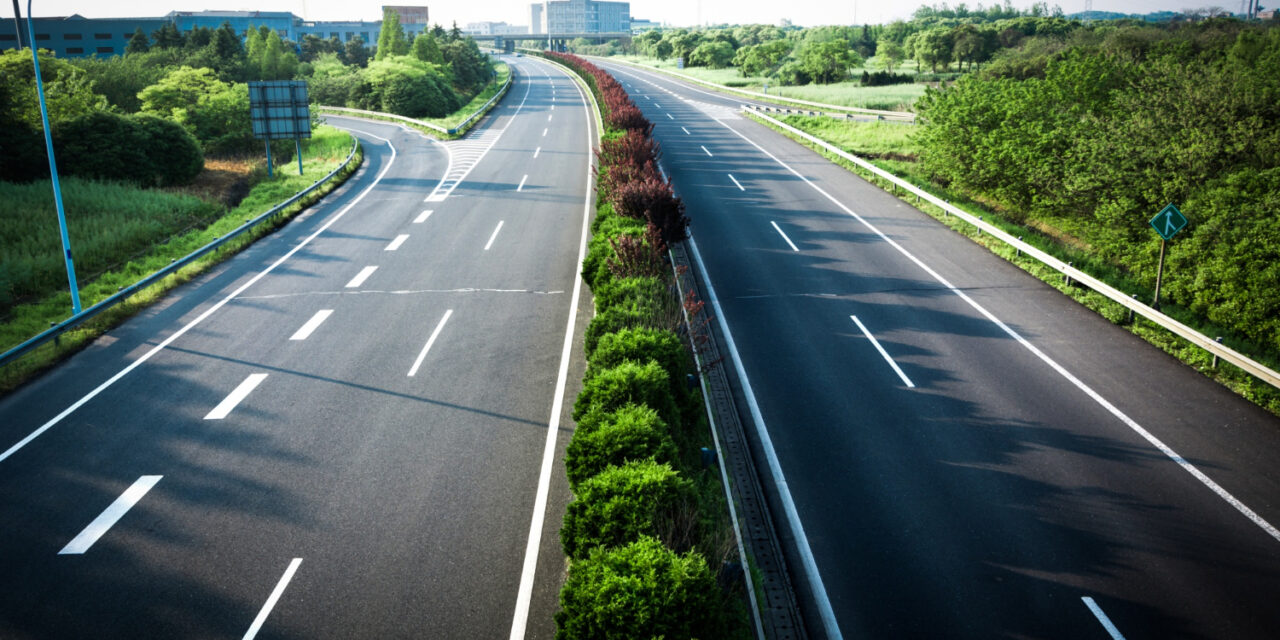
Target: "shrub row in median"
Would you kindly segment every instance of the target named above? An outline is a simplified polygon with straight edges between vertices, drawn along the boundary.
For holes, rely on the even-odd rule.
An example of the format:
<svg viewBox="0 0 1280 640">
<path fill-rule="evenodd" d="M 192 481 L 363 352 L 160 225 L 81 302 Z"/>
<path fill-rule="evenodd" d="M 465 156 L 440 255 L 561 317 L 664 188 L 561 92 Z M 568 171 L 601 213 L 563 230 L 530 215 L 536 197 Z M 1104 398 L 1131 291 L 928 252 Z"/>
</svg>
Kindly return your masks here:
<svg viewBox="0 0 1280 640">
<path fill-rule="evenodd" d="M 574 55 L 545 54 L 574 69 L 595 93 L 606 127 L 597 156 L 597 212 L 581 275 L 594 293 L 597 313 L 585 331 L 587 371 L 572 413 L 577 425 L 566 452 L 566 472 L 575 496 L 567 510 L 560 539 L 571 564 L 556 617 L 558 639 L 659 637 L 674 638 L 746 636 L 745 612 L 738 598 L 718 585 L 716 576 L 726 555 L 723 534 L 727 520 L 718 475 L 700 463 L 700 446 L 710 443 L 701 399 L 685 382 L 694 369 L 682 307 L 666 245 L 686 238 L 688 221 L 683 204 L 657 170 L 658 145 L 650 136 L 652 126 L 611 76 Z"/>
</svg>

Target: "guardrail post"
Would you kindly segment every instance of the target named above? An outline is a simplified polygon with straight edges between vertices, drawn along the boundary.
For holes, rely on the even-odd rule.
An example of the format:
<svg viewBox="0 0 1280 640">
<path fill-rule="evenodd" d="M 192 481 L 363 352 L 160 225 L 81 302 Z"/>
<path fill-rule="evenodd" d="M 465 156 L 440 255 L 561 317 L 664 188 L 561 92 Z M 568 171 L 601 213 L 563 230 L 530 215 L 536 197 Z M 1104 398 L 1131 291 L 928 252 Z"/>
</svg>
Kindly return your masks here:
<svg viewBox="0 0 1280 640">
<path fill-rule="evenodd" d="M 980 226 L 976 226 L 977 235 L 980 236 L 982 235 L 982 229 Z M 983 216 L 979 216 L 978 219 L 979 221 L 983 221 Z"/>
<path fill-rule="evenodd" d="M 1063 275 L 1063 282 L 1064 286 L 1072 286 L 1072 281 L 1069 275 L 1064 272 Z M 1073 262 L 1067 262 L 1068 267 L 1073 267 Z"/>
<path fill-rule="evenodd" d="M 1015 247 L 1016 257 L 1021 257 L 1021 251 L 1020 247 Z M 1023 236 L 1018 236 L 1017 238 L 1020 243 L 1023 239 Z"/>
<path fill-rule="evenodd" d="M 1219 360 L 1219 356 L 1214 352 L 1212 360 L 1212 368 L 1216 369 L 1218 365 Z M 1215 343 L 1221 344 L 1224 338 L 1218 335 L 1215 339 Z"/>
<path fill-rule="evenodd" d="M 1135 320 L 1135 314 L 1134 310 L 1130 306 L 1128 313 L 1128 317 L 1127 322 L 1132 325 Z M 1137 294 L 1131 294 L 1131 297 L 1136 304 L 1138 298 Z"/>
</svg>

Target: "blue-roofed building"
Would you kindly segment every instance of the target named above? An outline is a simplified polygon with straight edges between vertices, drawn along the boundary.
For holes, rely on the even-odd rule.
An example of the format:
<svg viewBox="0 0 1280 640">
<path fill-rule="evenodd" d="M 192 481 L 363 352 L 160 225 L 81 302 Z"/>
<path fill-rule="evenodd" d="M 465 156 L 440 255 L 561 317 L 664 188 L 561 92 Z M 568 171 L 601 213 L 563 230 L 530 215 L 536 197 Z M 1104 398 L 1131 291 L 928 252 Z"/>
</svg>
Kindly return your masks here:
<svg viewBox="0 0 1280 640">
<path fill-rule="evenodd" d="M 300 42 L 304 34 L 312 34 L 325 39 L 336 37 L 344 43 L 358 36 L 372 49 L 376 47 L 382 21 L 305 21 L 291 12 L 251 11 L 173 11 L 162 17 L 118 18 L 86 18 L 77 14 L 65 17 L 38 17 L 33 19 L 37 47 L 51 51 L 59 57 L 111 56 L 123 54 L 130 39 L 139 27 L 150 38 L 152 33 L 169 22 L 185 33 L 199 27 L 217 29 L 225 22 L 243 37 L 249 27 L 265 26 L 276 31 L 286 40 Z M 410 40 L 429 28 L 426 22 L 426 7 L 395 7 L 385 7 L 397 11 L 402 15 L 401 26 Z M 0 21 L 0 49 L 19 48 L 19 39 L 13 29 L 13 21 Z M 24 19 L 22 41 L 26 40 L 26 23 Z"/>
</svg>

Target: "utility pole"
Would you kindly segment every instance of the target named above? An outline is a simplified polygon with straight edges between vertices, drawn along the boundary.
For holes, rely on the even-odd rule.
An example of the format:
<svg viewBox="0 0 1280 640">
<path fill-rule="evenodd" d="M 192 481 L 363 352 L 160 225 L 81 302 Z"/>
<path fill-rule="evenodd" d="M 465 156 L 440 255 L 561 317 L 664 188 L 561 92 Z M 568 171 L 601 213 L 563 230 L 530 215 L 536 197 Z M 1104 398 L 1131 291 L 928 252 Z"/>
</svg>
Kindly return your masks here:
<svg viewBox="0 0 1280 640">
<path fill-rule="evenodd" d="M 12 0 L 14 11 L 14 16 L 15 30 L 17 35 L 18 49 L 20 50 L 26 46 L 23 41 L 23 35 L 21 25 L 21 16 L 19 4 L 19 0 Z"/>
</svg>

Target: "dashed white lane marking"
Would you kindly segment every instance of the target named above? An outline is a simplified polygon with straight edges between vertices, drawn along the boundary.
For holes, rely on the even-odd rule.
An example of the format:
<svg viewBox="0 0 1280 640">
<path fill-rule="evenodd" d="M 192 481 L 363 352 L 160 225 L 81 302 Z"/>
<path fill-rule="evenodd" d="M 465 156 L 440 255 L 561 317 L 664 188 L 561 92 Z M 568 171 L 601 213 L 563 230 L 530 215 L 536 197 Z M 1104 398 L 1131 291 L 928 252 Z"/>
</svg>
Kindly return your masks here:
<svg viewBox="0 0 1280 640">
<path fill-rule="evenodd" d="M 518 192 L 522 191 L 523 187 L 525 184 L 527 180 L 528 176 L 526 173 L 522 178 L 516 190 Z"/>
<path fill-rule="evenodd" d="M 409 238 L 409 234 L 400 234 L 389 243 L 384 249 L 384 251 L 397 251 L 403 243 Z"/>
<path fill-rule="evenodd" d="M 674 117 L 669 113 L 665 113 L 666 117 L 667 117 L 670 119 L 674 120 Z"/>
<path fill-rule="evenodd" d="M 549 129 L 545 128 L 544 129 L 543 133 L 542 131 L 542 136 L 544 137 L 546 136 Z"/>
<path fill-rule="evenodd" d="M 164 476 L 158 475 L 142 476 L 137 480 L 82 531 L 58 552 L 58 555 L 74 555 L 83 554 L 134 506 L 139 502 L 142 498 Z"/>
<path fill-rule="evenodd" d="M 290 341 L 300 341 L 305 340 L 333 313 L 333 309 L 323 309 L 318 311 L 301 327 L 290 337 Z"/>
<path fill-rule="evenodd" d="M 688 129 L 682 126 L 681 128 L 687 136 L 692 134 L 688 131 Z"/>
<path fill-rule="evenodd" d="M 541 146 L 537 147 L 533 155 L 533 158 L 537 158 L 540 154 Z"/>
<path fill-rule="evenodd" d="M 505 221 L 499 221 L 498 225 L 497 225 L 485 246 L 484 247 L 484 251 L 489 251 L 504 224 Z"/>
<path fill-rule="evenodd" d="M 433 210 L 425 210 L 413 220 L 413 224 L 420 224 L 426 221 L 433 212 Z"/>
<path fill-rule="evenodd" d="M 217 420 L 224 419 L 234 409 L 263 381 L 269 376 L 265 373 L 255 373 L 250 375 L 243 381 L 225 398 L 214 409 L 204 416 L 204 420 Z"/>
<path fill-rule="evenodd" d="M 253 640 L 265 622 L 271 611 L 278 601 L 302 562 L 302 558 L 293 558 L 262 608 L 241 640 Z"/>
<path fill-rule="evenodd" d="M 727 174 L 729 178 L 741 191 L 745 191 L 745 189 L 741 183 L 731 174 Z"/>
<path fill-rule="evenodd" d="M 1125 640 L 1123 635 L 1091 597 L 1081 597 L 1085 604 L 1110 635 L 1113 640 Z"/>
<path fill-rule="evenodd" d="M 547 120 L 549 122 L 552 120 L 553 116 L 552 114 L 549 114 Z"/>
<path fill-rule="evenodd" d="M 872 344 L 875 348 L 889 364 L 907 387 L 911 388 L 915 387 L 914 383 L 910 380 L 879 342 L 856 316 L 851 315 L 850 317 Z"/>
<path fill-rule="evenodd" d="M 710 157 L 714 157 L 712 153 L 704 146 L 700 145 L 701 149 Z"/>
<path fill-rule="evenodd" d="M 345 285 L 345 288 L 358 288 L 379 268 L 376 266 L 366 266 L 354 277 Z"/>
<path fill-rule="evenodd" d="M 453 309 L 448 309 L 443 316 L 431 334 L 428 340 L 418 355 L 411 367 L 407 375 L 409 377 L 414 377 L 418 371 L 428 352 L 440 334 L 445 325 L 453 313 Z"/>
<path fill-rule="evenodd" d="M 798 252 L 799 250 L 795 244 L 791 240 L 783 231 L 777 224 L 775 221 L 770 221 L 770 223 L 773 227 L 784 240 L 790 247 L 793 251 Z"/>
</svg>

